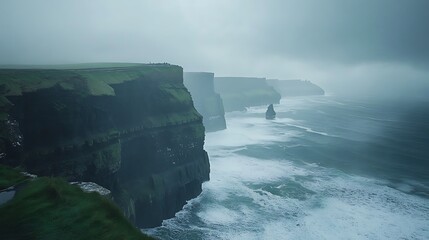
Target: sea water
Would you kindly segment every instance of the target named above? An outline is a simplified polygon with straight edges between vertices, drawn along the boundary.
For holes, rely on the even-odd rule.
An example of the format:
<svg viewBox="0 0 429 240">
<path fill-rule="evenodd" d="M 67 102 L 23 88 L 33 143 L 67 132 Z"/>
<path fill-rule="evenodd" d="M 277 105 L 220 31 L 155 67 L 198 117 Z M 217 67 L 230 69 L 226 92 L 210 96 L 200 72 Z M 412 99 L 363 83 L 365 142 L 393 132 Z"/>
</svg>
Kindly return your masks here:
<svg viewBox="0 0 429 240">
<path fill-rule="evenodd" d="M 246 112 L 234 112 L 226 114 L 227 130 L 206 134 L 205 148 L 210 157 L 211 169 L 210 181 L 203 184 L 203 194 L 189 202 L 175 217 L 164 221 L 161 227 L 142 230 L 146 233 L 161 239 L 429 239 L 429 103 L 421 101 L 348 100 L 332 96 L 285 98 L 275 108 L 277 115 L 276 120 L 265 120 L 266 106 L 248 108 Z"/>
</svg>

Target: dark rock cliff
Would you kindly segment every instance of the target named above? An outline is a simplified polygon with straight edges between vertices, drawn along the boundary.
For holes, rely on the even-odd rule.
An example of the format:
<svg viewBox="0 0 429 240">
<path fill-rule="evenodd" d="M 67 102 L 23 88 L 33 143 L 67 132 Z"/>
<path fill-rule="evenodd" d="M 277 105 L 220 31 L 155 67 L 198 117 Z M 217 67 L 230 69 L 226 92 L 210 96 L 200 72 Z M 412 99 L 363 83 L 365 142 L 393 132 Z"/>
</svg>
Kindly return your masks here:
<svg viewBox="0 0 429 240">
<path fill-rule="evenodd" d="M 0 138 L 0 163 L 22 167 L 31 172 L 41 176 L 61 176 L 70 181 L 85 181 L 94 182 L 111 190 L 114 201 L 121 207 L 125 214 L 140 227 L 152 227 L 160 224 L 163 219 L 173 217 L 176 212 L 182 208 L 186 201 L 197 196 L 201 191 L 201 184 L 209 179 L 209 163 L 207 155 L 203 148 L 204 140 L 204 129 L 201 115 L 194 109 L 191 97 L 183 84 L 183 71 L 181 67 L 165 64 L 144 65 L 140 64 L 114 65 L 79 65 L 61 69 L 0 69 L 0 88 L 3 92 L 0 100 L 1 124 L 8 127 L 9 131 L 2 131 Z M 20 137 L 22 142 L 14 145 Z M 15 131 L 12 123 L 16 123 Z"/>
<path fill-rule="evenodd" d="M 184 83 L 190 92 L 194 101 L 194 105 L 197 110 L 203 117 L 203 121 L 206 131 L 216 131 L 226 129 L 225 114 L 222 100 L 220 95 L 215 92 L 214 87 L 214 73 L 202 72 L 184 72 Z"/>
<path fill-rule="evenodd" d="M 324 95 L 324 90 L 320 87 L 309 81 L 295 80 L 286 80 L 268 79 L 267 81 L 269 85 L 273 86 L 275 90 L 279 92 L 282 96 L 282 97 L 295 96 L 321 95 Z"/>
<path fill-rule="evenodd" d="M 265 78 L 258 78 L 236 77 L 215 77 L 215 90 L 221 95 L 224 105 L 225 111 L 245 110 L 246 107 L 270 104 L 275 103 L 279 103 L 281 97 L 279 93 L 274 90 L 274 88 L 268 85 Z"/>
</svg>

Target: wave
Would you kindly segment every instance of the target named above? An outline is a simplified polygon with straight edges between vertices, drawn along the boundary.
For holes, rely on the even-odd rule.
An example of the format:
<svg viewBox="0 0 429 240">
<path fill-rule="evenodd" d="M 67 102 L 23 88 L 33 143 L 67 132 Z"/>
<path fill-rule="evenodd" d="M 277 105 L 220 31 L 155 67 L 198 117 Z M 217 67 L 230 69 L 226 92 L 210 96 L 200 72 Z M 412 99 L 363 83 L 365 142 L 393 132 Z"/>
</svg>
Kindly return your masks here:
<svg viewBox="0 0 429 240">
<path fill-rule="evenodd" d="M 288 124 L 286 125 L 302 129 L 308 132 L 317 134 L 325 136 L 332 136 L 330 135 L 329 134 L 324 132 L 316 131 L 308 127 L 292 124 Z"/>
<path fill-rule="evenodd" d="M 340 236 L 345 239 L 426 239 L 429 235 L 426 229 L 429 210 L 426 199 L 416 197 L 385 186 L 383 182 L 368 178 L 347 175 L 336 170 L 313 165 L 300 169 L 289 162 L 285 164 L 275 161 L 265 161 L 253 159 L 246 165 L 247 159 L 243 158 L 234 166 L 229 165 L 234 157 L 232 154 L 228 160 L 214 159 L 212 181 L 205 184 L 203 194 L 196 200 L 191 201 L 175 218 L 165 221 L 162 227 L 148 231 L 149 234 L 171 240 L 181 235 L 186 235 L 187 239 L 249 239 L 336 239 Z M 289 195 L 290 190 L 283 195 L 270 192 L 265 186 L 273 186 L 278 189 L 293 184 L 299 184 L 305 191 L 312 192 L 305 199 Z M 258 175 L 258 171 L 266 173 Z"/>
<path fill-rule="evenodd" d="M 228 130 L 206 134 L 206 147 L 209 155 L 211 164 L 211 180 L 203 184 L 203 192 L 199 197 L 190 201 L 174 218 L 164 221 L 162 227 L 142 230 L 150 235 L 164 239 L 418 239 L 429 239 L 427 224 L 429 220 L 429 197 L 423 197 L 429 190 L 427 183 L 411 179 L 392 180 L 366 176 L 361 176 L 348 172 L 335 165 L 328 166 L 304 161 L 311 157 L 316 162 L 322 162 L 327 159 L 341 158 L 342 163 L 352 168 L 361 164 L 366 164 L 364 157 L 370 155 L 375 158 L 379 157 L 374 149 L 382 148 L 379 153 L 384 154 L 390 140 L 377 130 L 379 126 L 366 125 L 358 120 L 352 123 L 344 115 L 353 114 L 348 107 L 323 99 L 325 103 L 316 103 L 302 99 L 282 102 L 277 108 L 280 115 L 300 108 L 309 110 L 299 110 L 291 117 L 280 117 L 273 121 L 266 121 L 263 117 L 264 108 L 256 107 L 247 112 L 227 114 Z M 329 118 L 310 120 L 302 112 L 318 112 L 311 108 L 316 104 L 320 104 L 324 116 L 336 113 L 340 116 L 333 121 Z M 321 131 L 317 131 L 319 124 L 330 124 Z M 360 117 L 374 124 L 374 119 L 365 119 L 367 116 Z M 330 111 L 331 106 L 336 106 L 337 111 Z M 370 142 L 375 138 L 383 140 Z"/>
</svg>

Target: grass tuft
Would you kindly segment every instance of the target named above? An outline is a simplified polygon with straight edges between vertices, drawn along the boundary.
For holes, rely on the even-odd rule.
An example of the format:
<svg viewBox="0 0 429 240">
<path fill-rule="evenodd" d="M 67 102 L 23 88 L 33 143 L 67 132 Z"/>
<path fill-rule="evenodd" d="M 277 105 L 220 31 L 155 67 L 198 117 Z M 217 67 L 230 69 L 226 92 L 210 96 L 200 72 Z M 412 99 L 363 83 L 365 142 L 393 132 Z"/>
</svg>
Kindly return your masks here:
<svg viewBox="0 0 429 240">
<path fill-rule="evenodd" d="M 124 217 L 122 212 L 108 199 L 96 193 L 85 193 L 78 186 L 71 185 L 62 179 L 42 177 L 30 182 L 22 189 L 19 190 L 13 200 L 0 207 L 0 239 L 42 239 L 46 240 L 55 239 L 134 239 L 152 239 L 144 235 L 136 228 Z"/>
</svg>

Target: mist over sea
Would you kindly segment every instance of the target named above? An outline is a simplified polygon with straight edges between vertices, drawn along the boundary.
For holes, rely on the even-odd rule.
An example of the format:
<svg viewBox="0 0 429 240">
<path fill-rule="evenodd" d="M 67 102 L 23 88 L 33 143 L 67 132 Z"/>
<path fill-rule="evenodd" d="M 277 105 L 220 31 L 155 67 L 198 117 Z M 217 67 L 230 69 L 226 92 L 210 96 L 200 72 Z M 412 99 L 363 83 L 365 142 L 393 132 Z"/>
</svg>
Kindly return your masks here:
<svg viewBox="0 0 429 240">
<path fill-rule="evenodd" d="M 422 100 L 393 101 L 344 99 L 333 95 L 284 99 L 275 108 L 277 115 L 276 120 L 265 120 L 266 106 L 249 108 L 246 112 L 235 112 L 226 114 L 227 130 L 207 134 L 205 147 L 210 156 L 211 168 L 211 180 L 203 185 L 203 192 L 199 197 L 190 201 L 173 219 L 165 220 L 161 227 L 143 230 L 148 234 L 163 239 L 429 239 L 429 103 Z"/>
</svg>

